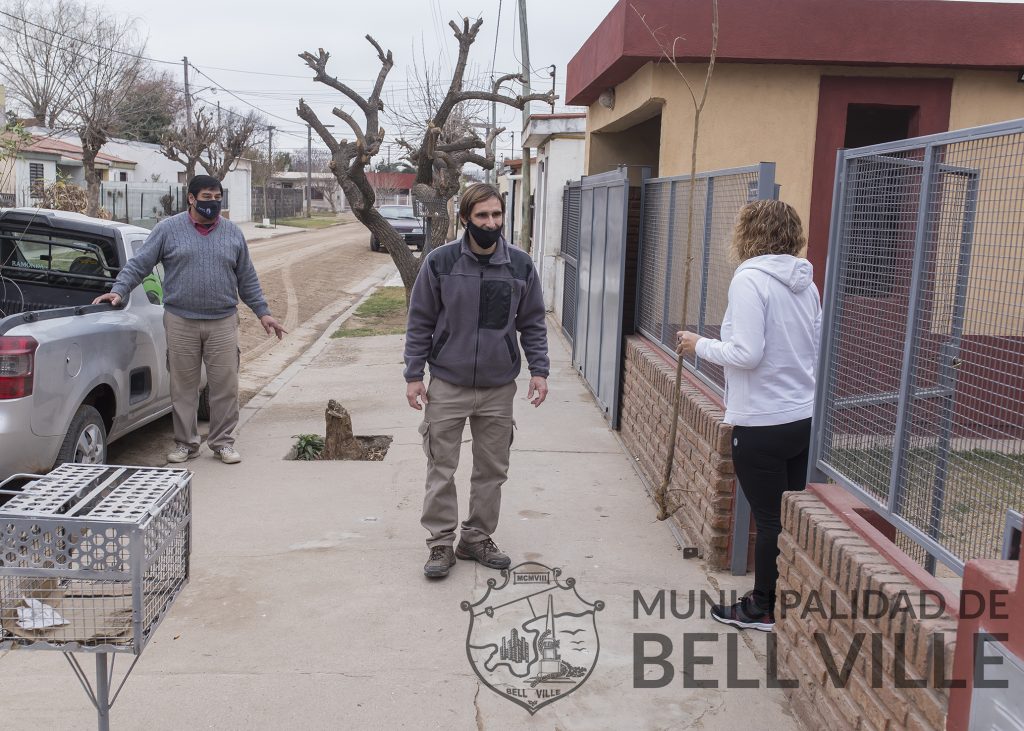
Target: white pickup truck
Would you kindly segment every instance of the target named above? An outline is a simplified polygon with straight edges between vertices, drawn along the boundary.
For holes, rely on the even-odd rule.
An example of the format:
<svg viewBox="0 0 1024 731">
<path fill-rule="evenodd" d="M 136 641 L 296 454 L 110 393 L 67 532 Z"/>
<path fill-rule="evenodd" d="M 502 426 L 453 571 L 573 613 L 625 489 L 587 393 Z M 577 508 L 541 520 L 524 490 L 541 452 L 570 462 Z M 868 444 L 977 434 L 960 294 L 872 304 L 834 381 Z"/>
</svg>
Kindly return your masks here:
<svg viewBox="0 0 1024 731">
<path fill-rule="evenodd" d="M 44 473 L 63 462 L 106 463 L 108 443 L 168 413 L 171 409 L 159 268 L 131 293 L 123 307 L 90 304 L 96 296 L 108 291 L 122 265 L 137 251 L 149 234 L 148 229 L 64 212 L 35 209 L 0 209 L 0 481 L 15 473 Z"/>
</svg>

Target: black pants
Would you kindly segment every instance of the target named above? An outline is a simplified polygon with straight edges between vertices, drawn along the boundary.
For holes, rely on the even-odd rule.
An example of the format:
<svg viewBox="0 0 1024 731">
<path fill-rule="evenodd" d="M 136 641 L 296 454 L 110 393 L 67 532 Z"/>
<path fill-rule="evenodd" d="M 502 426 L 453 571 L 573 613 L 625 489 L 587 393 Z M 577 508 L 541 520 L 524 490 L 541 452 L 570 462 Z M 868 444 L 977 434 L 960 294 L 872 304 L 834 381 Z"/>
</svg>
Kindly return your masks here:
<svg viewBox="0 0 1024 731">
<path fill-rule="evenodd" d="M 756 427 L 734 426 L 733 431 L 732 454 L 736 474 L 743 492 L 749 502 L 756 526 L 754 599 L 762 609 L 774 608 L 777 578 L 778 537 L 781 531 L 781 504 L 784 491 L 802 491 L 806 484 L 811 418 L 778 425 Z"/>
</svg>

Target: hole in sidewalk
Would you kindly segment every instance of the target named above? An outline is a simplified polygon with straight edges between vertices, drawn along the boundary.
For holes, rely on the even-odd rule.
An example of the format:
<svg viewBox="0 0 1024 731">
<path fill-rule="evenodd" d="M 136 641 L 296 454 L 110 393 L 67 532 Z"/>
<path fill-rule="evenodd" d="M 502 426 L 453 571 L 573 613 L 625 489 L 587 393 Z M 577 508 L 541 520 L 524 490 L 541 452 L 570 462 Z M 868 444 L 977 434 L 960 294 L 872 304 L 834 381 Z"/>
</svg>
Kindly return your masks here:
<svg viewBox="0 0 1024 731">
<path fill-rule="evenodd" d="M 299 435 L 300 439 L 292 447 L 284 459 L 299 461 L 383 461 L 393 441 L 393 435 L 354 435 L 354 440 L 360 445 L 361 449 L 354 449 L 334 458 L 323 457 L 324 442 L 323 438 L 316 435 Z M 315 440 L 309 437 L 317 436 Z"/>
</svg>

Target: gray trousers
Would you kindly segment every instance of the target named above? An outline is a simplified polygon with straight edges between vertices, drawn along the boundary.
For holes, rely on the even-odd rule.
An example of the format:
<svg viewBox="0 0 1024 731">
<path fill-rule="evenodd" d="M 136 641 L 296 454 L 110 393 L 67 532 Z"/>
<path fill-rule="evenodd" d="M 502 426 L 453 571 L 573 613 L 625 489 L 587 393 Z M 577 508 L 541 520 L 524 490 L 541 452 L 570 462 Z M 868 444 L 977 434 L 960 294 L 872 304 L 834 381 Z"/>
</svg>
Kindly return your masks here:
<svg viewBox="0 0 1024 731">
<path fill-rule="evenodd" d="M 454 476 L 458 466 L 465 423 L 468 417 L 472 436 L 473 467 L 470 480 L 469 514 L 461 525 L 461 539 L 470 544 L 490 537 L 496 529 L 499 517 L 502 485 L 506 482 L 514 426 L 513 413 L 513 400 L 516 390 L 515 382 L 495 388 L 476 388 L 459 386 L 431 377 L 428 387 L 428 398 L 423 421 L 419 428 L 428 462 L 424 504 L 421 522 L 430 535 L 426 542 L 429 547 L 453 544 L 458 523 L 458 506 Z"/>
<path fill-rule="evenodd" d="M 197 450 L 200 445 L 197 416 L 202 365 L 205 364 L 210 393 L 210 425 L 207 445 L 215 451 L 221 448 L 234 446 L 232 432 L 237 425 L 239 416 L 238 386 L 239 357 L 237 312 L 227 317 L 213 320 L 185 319 L 165 311 L 163 317 L 167 341 L 174 438 L 178 444 Z"/>
</svg>

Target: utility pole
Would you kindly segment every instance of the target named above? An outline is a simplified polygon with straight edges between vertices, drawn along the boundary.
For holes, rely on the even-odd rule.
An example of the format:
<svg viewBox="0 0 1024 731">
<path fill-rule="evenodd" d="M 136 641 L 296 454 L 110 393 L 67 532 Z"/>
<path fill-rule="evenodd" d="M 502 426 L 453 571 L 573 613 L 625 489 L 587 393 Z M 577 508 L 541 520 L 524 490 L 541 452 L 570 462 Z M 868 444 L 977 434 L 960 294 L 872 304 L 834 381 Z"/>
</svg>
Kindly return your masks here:
<svg viewBox="0 0 1024 731">
<path fill-rule="evenodd" d="M 530 105 L 528 101 L 524 106 L 522 119 L 523 133 L 522 180 L 522 211 L 520 227 L 520 246 L 527 252 L 531 251 L 530 181 L 530 148 L 525 146 L 525 135 L 530 113 Z M 527 96 L 531 93 L 530 89 L 531 67 L 529 61 L 529 51 L 528 28 L 526 8 L 526 0 L 518 0 L 521 44 L 523 96 Z"/>
<path fill-rule="evenodd" d="M 312 173 L 312 166 L 311 125 L 307 123 L 307 159 L 306 163 L 307 171 L 306 209 L 306 218 L 311 218 Z"/>
<path fill-rule="evenodd" d="M 557 67 L 554 63 L 550 67 L 549 74 L 552 79 L 552 88 L 551 92 L 552 96 L 551 107 L 551 113 L 554 114 L 555 112 L 555 104 L 556 82 Z"/>
<path fill-rule="evenodd" d="M 268 196 L 268 190 L 271 177 L 273 173 L 273 162 L 272 143 L 274 126 L 268 126 L 268 170 L 266 179 L 264 181 L 263 191 L 264 219 L 269 219 Z"/>
<path fill-rule="evenodd" d="M 496 147 L 497 143 L 493 133 L 496 128 L 496 101 L 491 101 L 491 113 L 490 126 L 488 133 L 491 138 L 488 148 L 489 157 L 496 158 Z M 497 171 L 494 166 L 488 172 L 488 182 L 497 185 Z M 496 91 L 494 88 L 494 76 L 491 77 L 492 91 Z"/>
<path fill-rule="evenodd" d="M 192 118 L 192 101 L 189 84 L 189 64 L 187 56 L 183 57 L 184 71 L 184 89 L 186 113 L 187 117 L 186 122 L 186 129 L 191 130 L 193 121 Z"/>
</svg>

